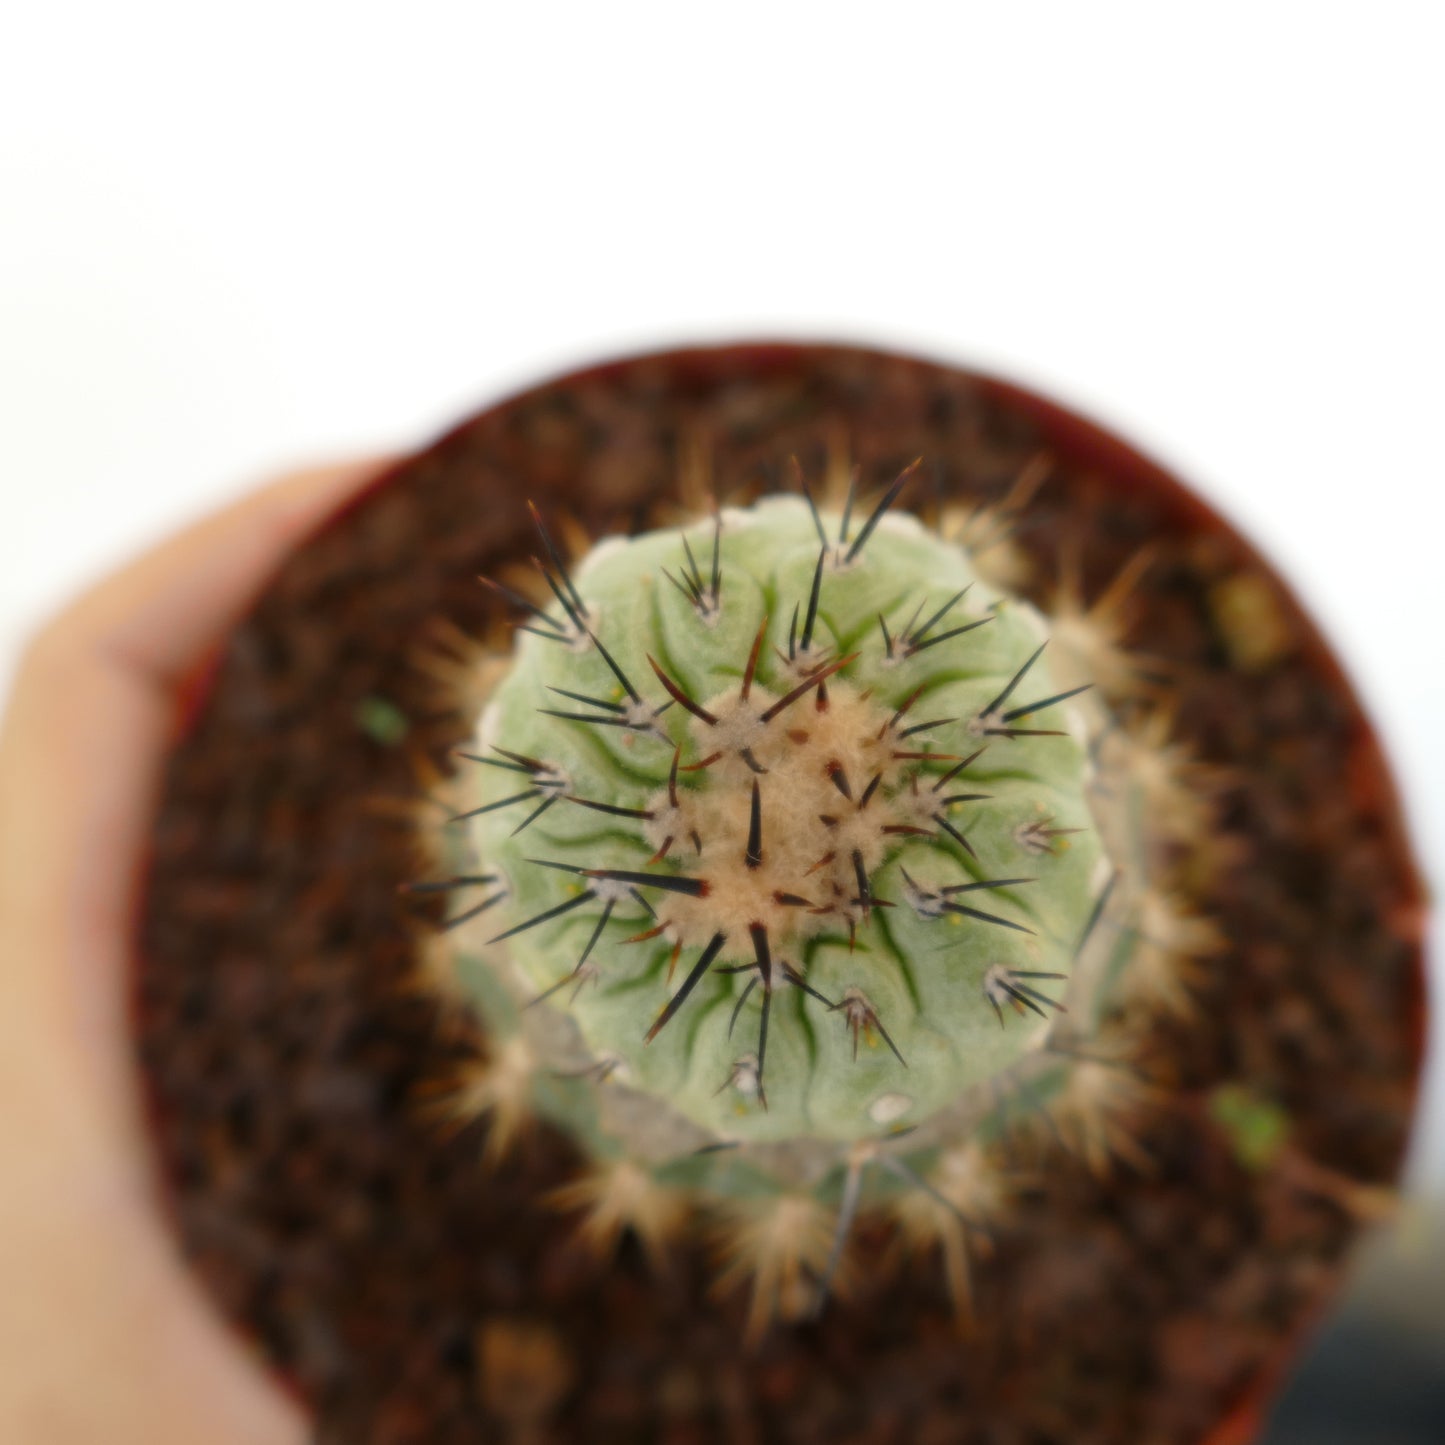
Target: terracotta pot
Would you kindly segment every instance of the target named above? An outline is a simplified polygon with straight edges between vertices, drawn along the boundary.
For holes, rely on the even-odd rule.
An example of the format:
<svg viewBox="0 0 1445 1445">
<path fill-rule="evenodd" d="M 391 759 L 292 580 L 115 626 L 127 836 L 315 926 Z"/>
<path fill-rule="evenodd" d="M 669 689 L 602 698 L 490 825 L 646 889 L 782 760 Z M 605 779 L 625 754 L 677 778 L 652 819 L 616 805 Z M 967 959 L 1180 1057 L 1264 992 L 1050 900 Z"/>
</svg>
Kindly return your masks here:
<svg viewBox="0 0 1445 1445">
<path fill-rule="evenodd" d="M 207 680 L 170 774 L 149 893 L 139 1026 L 182 1238 L 222 1304 L 315 1404 L 329 1440 L 463 1439 L 491 1429 L 560 1440 L 733 1439 L 1246 1441 L 1282 1365 L 1339 1282 L 1346 1246 L 1400 1167 L 1422 1048 L 1421 893 L 1378 742 L 1336 661 L 1277 574 L 1233 529 L 1164 470 L 1087 421 L 1017 387 L 930 362 L 843 347 L 754 345 L 636 357 L 549 382 L 485 412 L 402 464 L 295 557 Z M 659 1283 L 631 1253 L 601 1273 L 568 1246 L 568 1226 L 537 1203 L 572 1167 L 566 1143 L 544 1133 L 498 1174 L 480 1169 L 475 1131 L 444 1137 L 414 1100 L 469 1057 L 477 1042 L 409 987 L 419 939 L 393 902 L 412 865 L 409 840 L 384 806 L 413 788 L 418 760 L 441 771 L 470 719 L 440 706 L 416 657 L 438 643 L 437 620 L 475 634 L 497 625 L 492 601 L 472 579 L 531 550 L 526 498 L 597 533 L 638 528 L 665 511 L 702 456 L 722 497 L 784 487 L 789 457 L 816 467 L 846 446 L 868 485 L 921 452 L 938 495 L 996 503 L 1041 456 L 1049 465 L 1015 541 L 1029 572 L 1022 590 L 1048 608 L 1062 550 L 1079 545 L 1091 597 L 1146 543 L 1153 549 L 1131 642 L 1170 676 L 1182 737 L 1227 776 L 1218 824 L 1224 865 L 1207 898 L 1232 946 L 1200 985 L 1194 1011 L 1159 1026 L 1173 1097 L 1143 1134 L 1153 1167 L 1100 1180 L 1066 1159 L 980 1271 L 978 1330 L 960 1344 L 939 1282 L 923 1269 L 838 1308 L 822 1326 L 776 1334 L 760 1356 L 742 1348 L 735 1306 L 709 1296 L 704 1248 Z M 1260 1091 L 1288 1113 L 1289 1145 L 1269 1168 L 1244 1166 L 1207 1105 L 1224 1080 Z M 516 1327 L 509 1374 L 479 1341 Z"/>
</svg>

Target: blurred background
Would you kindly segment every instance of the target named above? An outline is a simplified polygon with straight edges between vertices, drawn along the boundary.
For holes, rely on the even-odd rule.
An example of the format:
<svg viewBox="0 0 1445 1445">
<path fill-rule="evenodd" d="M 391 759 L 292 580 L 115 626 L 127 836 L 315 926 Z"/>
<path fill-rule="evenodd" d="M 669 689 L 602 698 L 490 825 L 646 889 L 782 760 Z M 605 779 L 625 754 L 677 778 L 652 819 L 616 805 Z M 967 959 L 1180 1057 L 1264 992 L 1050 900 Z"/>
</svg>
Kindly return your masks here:
<svg viewBox="0 0 1445 1445">
<path fill-rule="evenodd" d="M 405 9 L 259 0 L 243 8 L 90 0 L 11 12 L 0 46 L 0 693 L 28 631 L 75 589 L 176 526 L 284 467 L 419 443 L 478 405 L 586 360 L 673 343 L 765 336 L 859 340 L 993 370 L 1050 393 L 1117 430 L 1191 481 L 1276 560 L 1331 636 L 1384 731 L 1428 876 L 1445 856 L 1445 688 L 1436 622 L 1445 606 L 1440 560 L 1445 224 L 1440 195 L 1444 13 L 1437 5 L 962 5 L 494 6 L 415 3 Z M 1439 1441 L 1445 1419 L 1445 1072 L 1433 1069 L 1403 1223 L 1366 1256 L 1357 1290 L 1277 1412 L 1274 1445 Z"/>
</svg>

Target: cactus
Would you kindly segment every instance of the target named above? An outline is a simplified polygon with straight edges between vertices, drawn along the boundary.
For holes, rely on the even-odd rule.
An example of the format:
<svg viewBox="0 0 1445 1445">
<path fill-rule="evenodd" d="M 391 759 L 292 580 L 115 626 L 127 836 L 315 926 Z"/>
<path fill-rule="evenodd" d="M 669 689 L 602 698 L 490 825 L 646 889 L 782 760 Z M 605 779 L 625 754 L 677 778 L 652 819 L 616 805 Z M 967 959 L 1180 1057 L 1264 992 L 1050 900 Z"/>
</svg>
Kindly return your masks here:
<svg viewBox="0 0 1445 1445">
<path fill-rule="evenodd" d="M 491 1052 L 452 1102 L 461 1113 L 487 1112 L 496 1153 L 532 1118 L 546 1118 L 572 1138 L 584 1163 L 559 1203 L 581 1212 L 583 1233 L 604 1251 L 630 1230 L 653 1255 L 699 1215 L 721 1228 L 726 1277 L 752 1281 L 751 1329 L 818 1311 L 839 1282 L 859 1216 L 888 1214 L 909 1246 L 939 1248 L 959 1306 L 967 1306 L 969 1252 L 1005 1224 L 1020 1138 L 1077 1149 L 1098 1169 L 1132 1153 L 1132 1123 L 1153 1092 L 1142 1061 L 1152 1011 L 1187 1005 L 1187 976 L 1217 941 L 1175 901 L 1171 886 L 1204 830 L 1206 791 L 1157 710 L 1119 707 L 1138 679 L 1124 643 L 1127 593 L 1147 557 L 1091 608 L 1074 593 L 1059 599 L 1056 627 L 1006 589 L 997 531 L 976 515 L 931 529 L 902 509 L 916 462 L 865 511 L 849 491 L 819 507 L 808 488 L 569 555 L 539 515 L 538 584 L 488 582 L 518 617 L 512 656 L 478 658 L 470 682 L 481 712 L 450 793 L 451 818 L 429 850 L 443 876 L 416 884 L 457 898 L 444 927 L 446 979 L 485 1023 Z"/>
</svg>

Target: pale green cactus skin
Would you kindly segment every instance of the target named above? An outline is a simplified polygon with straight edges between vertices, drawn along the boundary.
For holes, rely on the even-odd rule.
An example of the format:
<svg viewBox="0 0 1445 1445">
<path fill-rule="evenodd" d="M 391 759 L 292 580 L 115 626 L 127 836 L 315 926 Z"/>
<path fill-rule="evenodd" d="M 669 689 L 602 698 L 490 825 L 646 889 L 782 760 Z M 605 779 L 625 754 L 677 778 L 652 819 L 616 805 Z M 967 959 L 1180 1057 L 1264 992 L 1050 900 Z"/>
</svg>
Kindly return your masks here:
<svg viewBox="0 0 1445 1445">
<path fill-rule="evenodd" d="M 906 515 L 886 513 L 857 554 L 829 540 L 810 649 L 788 660 L 790 620 L 800 641 L 821 548 L 812 512 L 800 498 L 777 498 L 721 516 L 719 605 L 710 599 L 711 518 L 685 530 L 705 594 L 699 607 L 675 580 L 689 567 L 678 530 L 601 542 L 572 572 L 591 638 L 551 609 L 568 638 L 519 633 L 514 661 L 480 719 L 475 753 L 500 765 L 477 768 L 467 824 L 474 867 L 496 877 L 508 896 L 461 932 L 460 981 L 496 1035 L 525 1035 L 537 1060 L 532 1102 L 599 1158 L 629 1158 L 716 1195 L 827 1185 L 856 1146 L 900 1136 L 919 1168 L 935 1150 L 996 1126 L 1001 1100 L 1062 1086 L 1068 1057 L 1046 1050 L 1053 1028 L 1090 1029 L 1124 960 L 1117 932 L 1095 941 L 1096 963 L 1080 965 L 1080 949 L 1112 870 L 1091 800 L 1088 697 L 1055 697 L 1041 616 L 975 577 L 964 554 Z M 731 723 L 749 656 L 767 618 L 746 717 L 758 717 L 822 666 L 852 659 L 825 678 L 826 713 L 813 686 L 765 723 Z M 701 880 L 706 898 L 585 874 L 588 869 Z M 868 909 L 849 858 L 819 864 L 839 835 L 854 843 L 866 834 Z M 757 1078 L 764 997 L 755 931 L 765 929 L 772 985 L 761 1090 Z M 709 968 L 659 1030 L 662 1011 L 718 936 Z M 670 700 L 650 661 L 718 722 L 710 725 Z M 753 784 L 759 795 L 761 863 L 747 867 Z M 635 706 L 595 643 L 601 642 L 642 702 Z M 547 715 L 546 710 L 633 722 L 632 728 Z M 544 774 L 504 766 L 512 754 L 547 764 Z M 1029 880 L 942 895 L 940 889 L 1003 879 Z M 678 809 L 672 810 L 667 779 L 676 752 Z M 857 807 L 874 772 L 882 773 L 865 810 Z M 841 761 L 849 798 L 827 772 Z M 963 595 L 930 629 L 923 624 L 962 591 Z M 840 517 L 823 515 L 829 539 L 839 536 Z M 654 816 L 615 815 L 574 799 Z M 1023 996 L 1001 990 L 1001 970 Z M 944 910 L 945 901 L 992 917 Z M 775 902 L 778 891 L 813 905 Z"/>
</svg>

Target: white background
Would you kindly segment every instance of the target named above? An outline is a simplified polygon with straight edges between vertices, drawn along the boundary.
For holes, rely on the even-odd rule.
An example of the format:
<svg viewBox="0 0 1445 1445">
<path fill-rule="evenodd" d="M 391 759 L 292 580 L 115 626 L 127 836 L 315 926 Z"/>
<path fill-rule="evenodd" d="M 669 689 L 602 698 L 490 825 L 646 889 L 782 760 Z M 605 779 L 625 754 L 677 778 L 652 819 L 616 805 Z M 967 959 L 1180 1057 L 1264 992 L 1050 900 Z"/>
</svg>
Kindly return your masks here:
<svg viewBox="0 0 1445 1445">
<path fill-rule="evenodd" d="M 278 468 L 318 458 L 415 444 L 477 405 L 575 363 L 669 342 L 757 335 L 841 338 L 903 346 L 1005 372 L 1096 415 L 1183 472 L 1278 560 L 1334 637 L 1390 742 L 1430 874 L 1445 852 L 1445 650 L 1442 646 L 1442 362 L 1442 8 L 1411 5 L 452 5 L 94 3 L 16 6 L 0 35 L 0 689 L 25 631 L 75 588 L 182 521 Z M 1416 1166 L 1445 1182 L 1445 1125 L 1433 1125 Z"/>
</svg>

